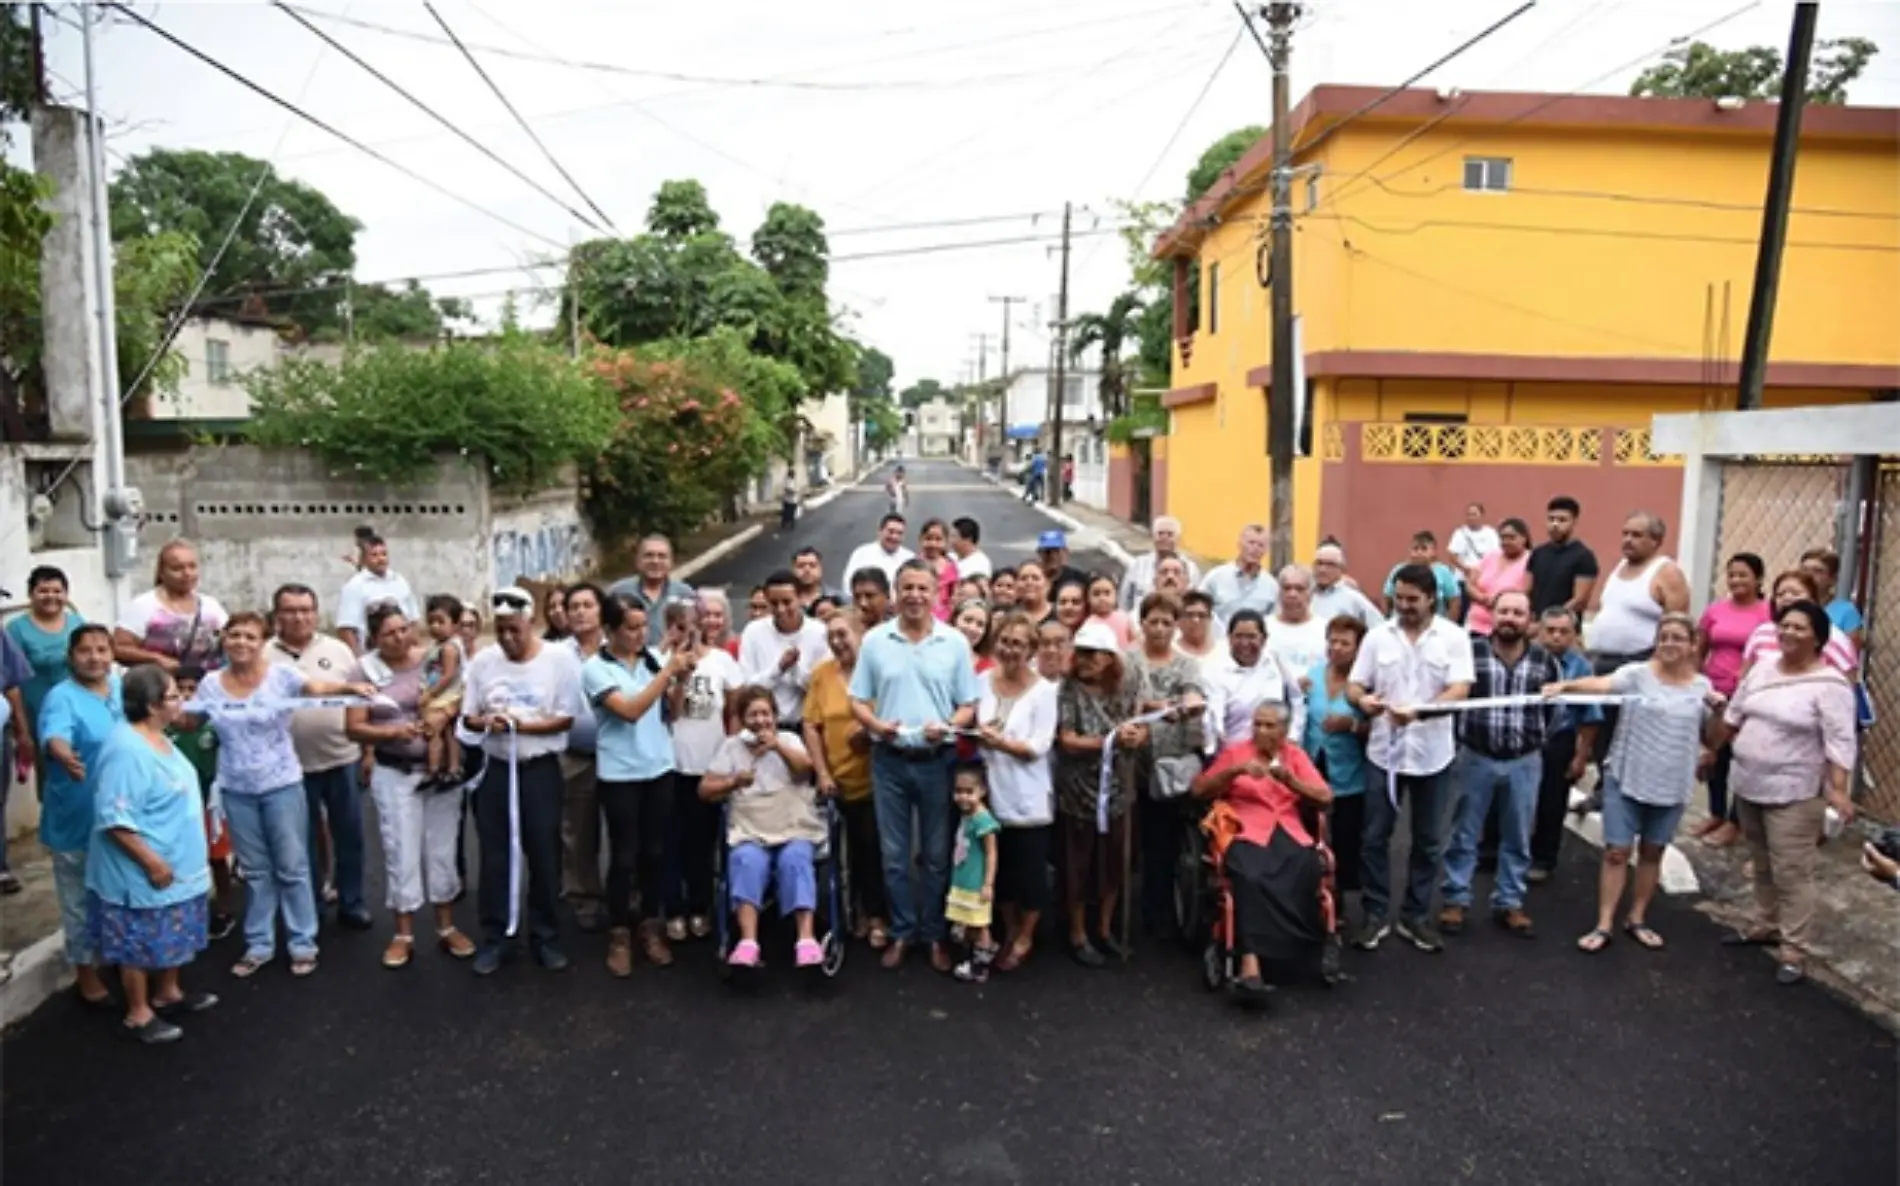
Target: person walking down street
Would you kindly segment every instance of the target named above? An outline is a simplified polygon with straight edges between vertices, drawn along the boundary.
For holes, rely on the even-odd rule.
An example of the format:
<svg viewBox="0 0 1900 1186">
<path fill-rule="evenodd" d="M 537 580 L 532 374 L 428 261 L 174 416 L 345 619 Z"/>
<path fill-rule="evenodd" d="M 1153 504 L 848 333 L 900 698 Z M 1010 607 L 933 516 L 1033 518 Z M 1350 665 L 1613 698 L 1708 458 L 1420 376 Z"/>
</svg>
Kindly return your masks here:
<svg viewBox="0 0 1900 1186">
<path fill-rule="evenodd" d="M 344 708 L 317 708 L 299 711 L 291 718 L 291 737 L 302 773 L 314 875 L 321 880 L 320 837 L 328 835 L 339 922 L 353 930 L 366 930 L 373 924 L 364 897 L 364 842 L 360 777 L 366 755 L 363 745 L 347 737 Z M 346 680 L 358 660 L 349 643 L 317 632 L 318 601 L 313 589 L 292 583 L 276 589 L 272 602 L 275 631 L 265 648 L 270 663 L 291 667 L 307 678 L 330 683 Z M 366 647 L 373 637 L 364 617 L 362 641 Z M 404 612 L 405 624 L 414 621 Z"/>
<path fill-rule="evenodd" d="M 186 662 L 210 671 L 222 665 L 218 644 L 229 615 L 215 599 L 199 592 L 200 572 L 198 554 L 189 540 L 173 539 L 161 546 L 156 558 L 154 587 L 132 599 L 112 632 L 116 661 L 126 668 L 153 662 L 169 672 Z"/>
<path fill-rule="evenodd" d="M 382 698 L 367 706 L 345 709 L 347 736 L 370 751 L 368 786 L 376 808 L 384 863 L 385 903 L 393 918 L 393 933 L 380 959 L 383 967 L 396 970 L 410 964 L 415 946 L 414 917 L 426 904 L 432 908 L 437 946 L 457 960 L 474 956 L 475 943 L 455 926 L 452 907 L 463 885 L 456 864 L 462 827 L 464 795 L 460 787 L 428 782 L 428 752 L 423 710 L 427 650 L 416 638 L 410 623 L 397 605 L 386 603 L 370 609 L 365 625 L 370 646 L 349 672 L 349 680 L 374 685 Z"/>
<path fill-rule="evenodd" d="M 1571 788 L 1577 783 L 1594 748 L 1596 731 L 1601 723 L 1601 709 L 1595 705 L 1560 705 L 1549 726 L 1542 757 L 1536 817 L 1530 844 L 1531 867 L 1525 878 L 1531 886 L 1545 883 L 1555 871 L 1563 842 Z M 1562 680 L 1573 680 L 1592 676 L 1592 668 L 1579 643 L 1578 617 L 1568 608 L 1554 607 L 1543 612 L 1537 641 L 1556 659 Z"/>
<path fill-rule="evenodd" d="M 584 662 L 582 674 L 584 694 L 598 725 L 599 799 L 607 819 L 610 859 L 606 888 L 609 935 L 606 963 L 611 975 L 624 978 L 632 972 L 636 928 L 642 957 L 655 966 L 666 967 L 674 961 L 664 931 L 664 913 L 668 898 L 664 875 L 667 849 L 673 838 L 675 748 L 665 720 L 664 700 L 691 672 L 696 658 L 690 649 L 678 648 L 662 662 L 647 645 L 646 610 L 611 598 L 601 612 L 610 645 Z M 640 899 L 637 913 L 632 904 L 636 888 Z"/>
<path fill-rule="evenodd" d="M 49 851 L 67 961 L 75 968 L 77 994 L 84 1005 L 110 1006 L 110 996 L 98 972 L 102 963 L 87 924 L 87 863 L 93 825 L 99 750 L 123 719 L 121 677 L 113 672 L 111 636 L 104 626 L 80 626 L 68 638 L 68 665 L 72 674 L 49 691 L 41 709 L 37 730 L 46 755 L 38 838 Z"/>
<path fill-rule="evenodd" d="M 1515 591 L 1529 594 L 1531 583 L 1529 568 L 1529 527 L 1521 518 L 1506 518 L 1496 532 L 1497 547 L 1465 570 L 1465 578 L 1470 597 L 1466 623 L 1467 630 L 1474 638 L 1490 634 L 1492 623 L 1492 602 L 1502 594 Z"/>
<path fill-rule="evenodd" d="M 886 968 L 899 968 L 912 945 L 930 943 L 933 968 L 947 972 L 954 965 L 946 941 L 943 907 L 948 881 L 951 835 L 952 729 L 971 727 L 980 695 L 968 642 L 960 632 L 930 615 L 936 589 L 934 576 L 924 562 L 912 560 L 899 569 L 897 587 L 898 619 L 872 630 L 865 638 L 849 687 L 854 715 L 874 740 L 872 763 L 874 798 L 894 938 L 881 961 Z M 913 861 L 912 832 L 918 837 L 921 859 Z"/>
<path fill-rule="evenodd" d="M 560 946 L 559 904 L 563 783 L 559 759 L 574 721 L 589 710 L 583 695 L 581 663 L 571 649 L 536 638 L 532 595 L 517 587 L 505 587 L 492 594 L 491 607 L 497 644 L 471 659 L 465 678 L 464 724 L 481 735 L 487 759 L 475 797 L 481 864 L 477 895 L 482 934 L 472 969 L 478 976 L 496 973 L 509 951 L 519 907 L 516 885 L 525 882 L 530 953 L 545 971 L 563 971 L 570 962 Z"/>
<path fill-rule="evenodd" d="M 183 1033 L 171 1018 L 204 1012 L 219 1003 L 214 993 L 183 991 L 179 973 L 208 945 L 208 897 L 211 885 L 197 772 L 165 733 L 180 713 L 180 698 L 172 676 L 153 665 L 129 671 L 123 681 L 125 723 L 118 725 L 99 749 L 92 832 L 86 864 L 88 931 L 102 962 L 118 967 L 126 999 L 125 1032 L 147 1045 L 176 1041 Z"/>
<path fill-rule="evenodd" d="M 1031 457 L 1024 474 L 1024 488 L 1022 496 L 1023 501 L 1032 503 L 1044 501 L 1044 491 L 1047 474 L 1047 455 L 1038 449 Z"/>
<path fill-rule="evenodd" d="M 1532 612 L 1540 618 L 1546 610 L 1557 607 L 1569 608 L 1580 620 L 1590 603 L 1600 572 L 1598 561 L 1593 551 L 1574 535 L 1582 509 L 1576 499 L 1559 494 L 1547 503 L 1547 540 L 1533 549 L 1527 566 L 1531 577 Z"/>
<path fill-rule="evenodd" d="M 246 611 L 233 615 L 225 627 L 223 645 L 228 665 L 200 684 L 196 705 L 216 732 L 218 743 L 218 784 L 248 896 L 243 925 L 246 953 L 231 969 L 241 979 L 254 975 L 275 957 L 278 918 L 282 918 L 294 977 L 316 971 L 318 916 L 311 858 L 309 804 L 292 732 L 298 697 L 352 695 L 373 698 L 377 693 L 373 684 L 347 682 L 341 669 L 330 679 L 314 679 L 295 666 L 270 662 L 265 647 L 267 624 L 261 615 Z"/>
<path fill-rule="evenodd" d="M 1472 640 L 1472 699 L 1532 697 L 1528 702 L 1495 706 L 1458 714 L 1459 757 L 1453 773 L 1459 806 L 1445 860 L 1442 888 L 1444 905 L 1437 919 L 1441 933 L 1462 933 L 1472 901 L 1472 884 L 1484 831 L 1495 800 L 1499 802 L 1499 856 L 1490 907 L 1496 923 L 1519 938 L 1534 938 L 1534 925 L 1524 906 L 1545 742 L 1554 712 L 1535 698 L 1544 688 L 1562 680 L 1559 661 L 1530 637 L 1529 595 L 1513 589 L 1495 597 L 1491 637 Z"/>
<path fill-rule="evenodd" d="M 1171 715 L 1150 725 L 1149 755 L 1140 773 L 1136 825 L 1141 844 L 1141 912 L 1146 933 L 1161 938 L 1175 933 L 1173 870 L 1180 850 L 1185 805 L 1193 779 L 1201 772 L 1206 740 L 1206 691 L 1200 663 L 1173 648 L 1180 604 L 1167 594 L 1149 594 L 1139 606 L 1141 645 L 1127 654 L 1128 675 L 1136 695 L 1138 714 L 1167 710 Z"/>
<path fill-rule="evenodd" d="M 1789 986 L 1804 980 L 1809 934 L 1819 893 L 1815 874 L 1817 848 L 1825 835 L 1827 810 L 1831 808 L 1845 826 L 1856 814 L 1847 786 L 1856 761 L 1855 709 L 1852 684 L 1822 658 L 1834 626 L 1817 601 L 1799 601 L 1776 610 L 1780 654 L 1753 667 L 1726 708 L 1725 725 L 1734 750 L 1732 790 L 1753 863 L 1756 919 L 1730 942 L 1778 946 L 1777 982 Z"/>
<path fill-rule="evenodd" d="M 1411 800 L 1411 838 L 1405 891 L 1396 925 L 1399 935 L 1427 954 L 1442 951 L 1442 941 L 1428 913 L 1444 847 L 1451 767 L 1456 755 L 1455 727 L 1450 715 L 1425 720 L 1417 711 L 1421 706 L 1465 700 L 1475 675 L 1470 639 L 1461 628 L 1433 611 L 1439 583 L 1429 566 L 1407 564 L 1394 577 L 1396 616 L 1369 631 L 1350 674 L 1352 703 L 1369 718 L 1366 822 L 1361 879 L 1365 920 L 1354 943 L 1363 950 L 1375 950 L 1396 924 L 1388 917 L 1391 859 L 1390 842 L 1402 800 Z"/>
<path fill-rule="evenodd" d="M 1306 718 L 1302 745 L 1334 792 L 1329 815 L 1330 846 L 1334 857 L 1336 885 L 1342 900 L 1342 929 L 1344 921 L 1344 895 L 1359 891 L 1366 800 L 1365 747 L 1371 724 L 1351 700 L 1350 674 L 1367 630 L 1358 618 L 1343 613 L 1328 622 L 1326 657 L 1310 669 L 1306 678 Z"/>
<path fill-rule="evenodd" d="M 838 803 L 845 825 L 850 887 L 857 901 L 853 904 L 854 936 L 866 939 L 874 950 L 882 951 L 890 944 L 878 826 L 873 805 L 869 734 L 852 713 L 849 688 L 857 667 L 864 632 L 855 614 L 839 614 L 826 623 L 826 640 L 832 656 L 814 668 L 803 711 L 803 741 L 813 764 L 818 792 Z"/>
<path fill-rule="evenodd" d="M 735 658 L 702 636 L 700 607 L 711 604 L 703 591 L 699 606 L 679 603 L 667 607 L 667 655 L 684 654 L 691 660 L 684 680 L 676 681 L 668 699 L 674 762 L 673 835 L 666 848 L 667 936 L 672 943 L 706 936 L 712 929 L 713 891 L 713 853 L 717 841 L 718 809 L 699 797 L 699 785 L 720 745 L 736 727 L 732 704 L 745 679 Z"/>
<path fill-rule="evenodd" d="M 1188 588 L 1198 585 L 1202 576 L 1197 564 L 1179 551 L 1182 528 L 1180 520 L 1167 514 L 1154 517 L 1150 532 L 1152 551 L 1134 557 L 1125 569 L 1119 588 L 1119 606 L 1125 613 L 1138 614 L 1140 605 L 1149 594 L 1158 591 L 1157 569 L 1162 560 L 1177 559 L 1186 567 Z"/>
<path fill-rule="evenodd" d="M 1742 676 L 1748 642 L 1758 628 L 1770 623 L 1770 610 L 1764 595 L 1765 563 L 1757 554 L 1742 552 L 1729 557 L 1724 574 L 1728 597 L 1709 603 L 1698 622 L 1700 667 L 1717 694 L 1732 699 Z M 1740 839 L 1740 829 L 1729 792 L 1733 748 L 1725 743 L 1717 749 L 1707 777 L 1709 816 L 1694 834 L 1710 846 L 1727 847 Z"/>
<path fill-rule="evenodd" d="M 1647 913 L 1659 884 L 1662 859 L 1710 754 L 1705 744 L 1714 732 L 1709 726 L 1725 701 L 1697 669 L 1695 627 L 1688 615 L 1669 611 L 1658 625 L 1650 659 L 1625 665 L 1609 675 L 1554 682 L 1545 694 L 1614 694 L 1634 698 L 1625 708 L 1605 765 L 1602 812 L 1604 845 L 1599 884 L 1597 926 L 1578 940 L 1579 949 L 1593 954 L 1610 943 L 1615 913 L 1621 899 L 1632 846 L 1636 847 L 1637 863 L 1632 899 L 1623 929 L 1638 945 L 1654 951 L 1665 946 L 1662 936 L 1647 923 Z"/>
<path fill-rule="evenodd" d="M 392 602 L 402 609 L 405 619 L 412 623 L 421 621 L 421 605 L 405 578 L 391 570 L 387 543 L 381 537 L 371 536 L 359 541 L 363 563 L 361 568 L 344 584 L 337 607 L 338 637 L 355 653 L 361 653 L 367 645 L 367 612 L 370 607 L 385 602 Z"/>
<path fill-rule="evenodd" d="M 1115 639 L 1105 627 L 1088 622 L 1075 634 L 1071 670 L 1059 689 L 1055 781 L 1068 942 L 1074 959 L 1087 968 L 1106 966 L 1103 950 L 1125 958 L 1128 953 L 1115 933 L 1115 910 L 1122 894 L 1136 776 L 1149 742 L 1149 725 L 1136 723 L 1137 689 L 1128 677 Z M 1103 766 L 1111 734 L 1114 748 L 1104 787 Z M 1090 903 L 1096 907 L 1092 936 L 1088 911 Z"/>
<path fill-rule="evenodd" d="M 1057 684 L 1038 675 L 1029 664 L 1038 643 L 1035 623 L 1020 613 L 1010 613 L 997 624 L 994 643 L 997 665 L 979 677 L 978 739 L 988 778 L 992 810 L 1000 824 L 995 894 L 1004 922 L 1004 949 L 994 965 L 998 971 L 1011 972 L 1031 955 L 1041 915 L 1049 908 L 1051 890 L 1049 872 L 1055 804 L 1050 759 L 1058 720 Z"/>
<path fill-rule="evenodd" d="M 1274 612 L 1279 599 L 1279 588 L 1274 576 L 1262 567 L 1269 547 L 1269 534 L 1262 525 L 1250 524 L 1242 528 L 1238 539 L 1236 560 L 1218 566 L 1208 572 L 1198 587 L 1213 599 L 1216 619 L 1223 634 L 1234 614 L 1244 610 L 1252 610 L 1264 617 Z"/>
</svg>

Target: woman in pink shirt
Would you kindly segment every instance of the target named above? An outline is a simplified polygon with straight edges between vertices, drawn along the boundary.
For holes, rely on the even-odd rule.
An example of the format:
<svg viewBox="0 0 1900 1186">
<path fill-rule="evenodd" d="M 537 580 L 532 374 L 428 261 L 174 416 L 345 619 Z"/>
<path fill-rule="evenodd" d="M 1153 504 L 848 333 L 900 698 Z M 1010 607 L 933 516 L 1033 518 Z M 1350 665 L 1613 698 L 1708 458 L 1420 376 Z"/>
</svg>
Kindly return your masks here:
<svg viewBox="0 0 1900 1186">
<path fill-rule="evenodd" d="M 1779 574 L 1773 582 L 1772 611 L 1777 618 L 1781 609 L 1800 600 L 1819 602 L 1818 588 L 1811 575 L 1800 569 L 1790 569 Z M 1852 680 L 1856 680 L 1859 664 L 1858 651 L 1847 631 L 1833 630 L 1826 637 L 1820 656 L 1823 663 Z M 1741 678 L 1745 679 L 1750 669 L 1759 663 L 1772 659 L 1780 653 L 1779 633 L 1775 622 L 1765 622 L 1755 628 L 1744 647 Z"/>
<path fill-rule="evenodd" d="M 1801 600 L 1776 610 L 1779 652 L 1748 670 L 1727 709 L 1724 720 L 1733 737 L 1733 785 L 1740 822 L 1753 862 L 1757 918 L 1725 943 L 1778 946 L 1777 982 L 1787 986 L 1805 978 L 1806 942 L 1818 895 L 1815 874 L 1817 848 L 1825 834 L 1827 808 L 1832 808 L 1846 825 L 1855 815 L 1847 784 L 1856 759 L 1855 706 L 1852 685 L 1821 657 L 1834 631 L 1824 609 L 1813 600 Z"/>
<path fill-rule="evenodd" d="M 1474 636 L 1489 636 L 1492 624 L 1491 604 L 1498 594 L 1510 591 L 1529 592 L 1531 583 L 1528 568 L 1528 526 L 1521 518 L 1506 518 L 1498 529 L 1499 549 L 1484 556 L 1478 564 L 1467 569 L 1467 580 L 1471 597 L 1466 623 L 1467 631 Z"/>
<path fill-rule="evenodd" d="M 1769 608 L 1763 597 L 1764 562 L 1757 554 L 1742 552 L 1729 558 L 1724 572 L 1730 597 L 1709 604 L 1699 621 L 1700 667 L 1715 691 L 1725 698 L 1733 697 L 1741 676 L 1747 644 L 1757 628 L 1770 623 Z M 1711 845 L 1727 847 L 1741 838 L 1728 790 L 1732 751 L 1726 744 L 1718 750 L 1708 775 L 1709 816 L 1694 833 Z"/>
<path fill-rule="evenodd" d="M 920 529 L 918 549 L 920 558 L 929 565 L 937 581 L 937 593 L 932 613 L 939 621 L 950 622 L 959 577 L 956 564 L 948 554 L 948 527 L 942 520 L 933 518 L 925 522 Z"/>
</svg>

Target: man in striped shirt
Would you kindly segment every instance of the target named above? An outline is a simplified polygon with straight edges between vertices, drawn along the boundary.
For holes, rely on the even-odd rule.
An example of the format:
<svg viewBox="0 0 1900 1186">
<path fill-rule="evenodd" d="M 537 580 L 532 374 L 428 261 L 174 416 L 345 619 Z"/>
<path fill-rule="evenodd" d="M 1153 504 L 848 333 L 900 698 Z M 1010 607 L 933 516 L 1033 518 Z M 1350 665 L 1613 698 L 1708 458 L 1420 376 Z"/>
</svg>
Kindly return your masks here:
<svg viewBox="0 0 1900 1186">
<path fill-rule="evenodd" d="M 1493 634 L 1472 641 L 1474 679 L 1470 698 L 1523 697 L 1522 702 L 1473 709 L 1460 714 L 1458 778 L 1461 783 L 1460 808 L 1445 858 L 1439 930 L 1450 935 L 1462 931 L 1472 900 L 1471 886 L 1481 841 L 1494 796 L 1503 796 L 1499 813 L 1499 859 L 1490 904 L 1496 922 L 1518 937 L 1533 938 L 1532 919 L 1523 909 L 1542 771 L 1543 749 L 1556 709 L 1541 699 L 1542 688 L 1563 678 L 1558 659 L 1529 638 L 1532 605 L 1527 594 L 1511 590 L 1495 598 Z"/>
</svg>

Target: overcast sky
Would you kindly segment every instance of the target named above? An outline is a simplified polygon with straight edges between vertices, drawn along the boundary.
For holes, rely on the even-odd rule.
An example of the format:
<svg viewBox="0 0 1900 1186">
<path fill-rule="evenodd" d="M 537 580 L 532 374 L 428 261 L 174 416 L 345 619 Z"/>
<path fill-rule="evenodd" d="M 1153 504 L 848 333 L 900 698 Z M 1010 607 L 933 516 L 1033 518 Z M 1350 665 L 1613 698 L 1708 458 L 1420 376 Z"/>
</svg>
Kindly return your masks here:
<svg viewBox="0 0 1900 1186">
<path fill-rule="evenodd" d="M 635 232 L 660 181 L 696 177 L 742 244 L 771 201 L 792 199 L 817 209 L 833 232 L 832 294 L 860 338 L 893 356 L 901 384 L 926 374 L 954 382 L 976 363 L 978 332 L 989 334 L 988 371 L 996 373 L 1002 313 L 988 296 L 1026 296 L 1012 327 L 1012 361 L 1045 357 L 1059 262 L 1048 242 L 849 260 L 850 255 L 1055 233 L 1064 200 L 1076 202 L 1078 231 L 1112 225 L 1111 198 L 1178 198 L 1186 171 L 1209 142 L 1239 125 L 1268 122 L 1269 69 L 1226 0 L 973 0 L 929 5 L 871 0 L 730 0 L 717 4 L 441 0 L 437 9 L 466 43 L 711 79 L 694 82 L 476 54 L 567 171 L 624 232 Z M 315 185 L 365 226 L 357 241 L 358 277 L 374 281 L 520 264 L 592 235 L 566 211 L 474 151 L 281 12 L 258 3 L 143 3 L 136 7 L 175 35 L 434 181 L 545 237 L 535 239 L 454 202 L 280 110 L 144 30 L 119 23 L 96 43 L 102 109 L 121 126 L 112 145 L 121 158 L 157 146 L 238 151 L 274 160 L 281 172 Z M 1792 3 L 1736 0 L 1543 0 L 1530 12 L 1426 81 L 1459 88 L 1618 92 L 1674 38 L 1742 10 L 1704 37 L 1724 47 L 1785 43 Z M 1314 0 L 1294 46 L 1294 96 L 1321 82 L 1394 84 L 1516 6 L 1514 0 Z M 583 212 L 587 211 L 453 46 L 317 19 L 316 24 Z M 1828 0 L 1820 14 L 1820 37 L 1869 35 L 1888 50 L 1850 91 L 1855 104 L 1900 106 L 1900 1 Z M 1112 234 L 1077 238 L 1071 309 L 1101 308 L 1127 281 L 1125 252 Z M 311 0 L 311 7 L 440 39 L 440 30 L 419 4 Z M 558 282 L 555 271 L 425 281 L 439 294 L 484 296 Z M 78 32 L 53 24 L 48 55 L 56 94 L 77 95 L 84 74 Z M 983 222 L 863 234 L 863 228 L 972 219 Z M 821 85 L 741 85 L 744 79 Z"/>
</svg>

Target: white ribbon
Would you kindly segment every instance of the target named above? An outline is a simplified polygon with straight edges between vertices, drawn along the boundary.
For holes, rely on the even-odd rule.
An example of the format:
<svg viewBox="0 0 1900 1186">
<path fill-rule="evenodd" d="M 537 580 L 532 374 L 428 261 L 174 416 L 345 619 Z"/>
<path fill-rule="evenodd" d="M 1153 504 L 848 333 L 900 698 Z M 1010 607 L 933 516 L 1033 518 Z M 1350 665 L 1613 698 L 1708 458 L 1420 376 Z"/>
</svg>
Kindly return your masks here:
<svg viewBox="0 0 1900 1186">
<path fill-rule="evenodd" d="M 1119 729 L 1128 725 L 1143 725 L 1158 722 L 1177 710 L 1178 705 L 1169 705 L 1122 722 L 1109 730 L 1103 740 L 1102 756 L 1098 778 L 1097 823 L 1098 834 L 1106 834 L 1109 830 L 1109 807 L 1111 798 L 1112 770 L 1115 747 L 1115 736 Z"/>
<path fill-rule="evenodd" d="M 352 696 L 257 697 L 237 701 L 193 699 L 182 706 L 182 711 L 188 715 L 227 717 L 265 717 L 288 711 L 301 711 L 313 709 L 352 708 L 370 707 L 398 708 L 397 703 L 384 695 L 371 698 Z"/>
<path fill-rule="evenodd" d="M 509 898 L 508 921 L 505 933 L 510 939 L 516 936 L 519 929 L 523 868 L 521 837 L 517 723 L 513 717 L 501 716 L 508 733 L 508 757 L 509 835 Z"/>
<path fill-rule="evenodd" d="M 1438 717 L 1454 713 L 1501 707 L 1512 707 L 1529 704 L 1588 706 L 1593 705 L 1617 705 L 1635 701 L 1641 697 L 1610 694 L 1568 694 L 1551 697 L 1535 694 L 1486 697 L 1448 702 L 1431 702 L 1398 710 L 1409 712 L 1421 717 Z M 1386 780 L 1388 799 L 1395 812 L 1398 808 L 1398 777 L 1393 751 L 1399 743 L 1399 733 L 1407 726 L 1393 722 L 1388 742 Z"/>
</svg>

